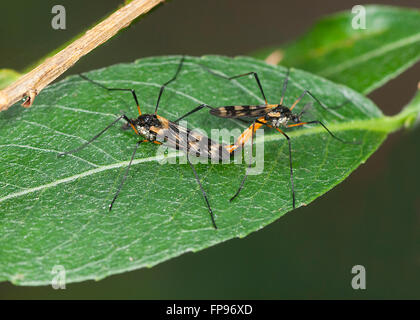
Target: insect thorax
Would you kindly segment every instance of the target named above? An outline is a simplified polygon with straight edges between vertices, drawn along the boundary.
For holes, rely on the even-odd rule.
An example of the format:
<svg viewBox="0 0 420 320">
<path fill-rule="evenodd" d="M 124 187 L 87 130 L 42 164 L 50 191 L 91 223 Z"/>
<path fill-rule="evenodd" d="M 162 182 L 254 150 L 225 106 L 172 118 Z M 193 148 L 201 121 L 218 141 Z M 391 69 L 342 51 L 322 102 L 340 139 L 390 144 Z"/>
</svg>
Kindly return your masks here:
<svg viewBox="0 0 420 320">
<path fill-rule="evenodd" d="M 149 130 L 151 129 L 144 126 L 136 126 L 136 128 L 141 136 L 147 140 L 151 141 L 155 141 L 156 139 L 156 134 L 153 132 Z"/>
<path fill-rule="evenodd" d="M 265 119 L 267 123 L 274 127 L 277 127 L 286 126 L 290 120 L 292 120 L 293 115 L 289 108 L 279 105 L 278 107 L 274 108 L 271 110 L 266 114 Z"/>
<path fill-rule="evenodd" d="M 133 122 L 139 134 L 149 141 L 155 141 L 156 139 L 157 134 L 151 130 L 151 127 L 160 128 L 162 127 L 162 123 L 159 120 L 155 115 L 145 114 L 140 116 L 136 119 Z"/>
<path fill-rule="evenodd" d="M 276 127 L 282 127 L 286 126 L 289 120 L 287 117 L 274 117 L 270 118 L 269 122 L 271 122 L 271 126 Z"/>
</svg>

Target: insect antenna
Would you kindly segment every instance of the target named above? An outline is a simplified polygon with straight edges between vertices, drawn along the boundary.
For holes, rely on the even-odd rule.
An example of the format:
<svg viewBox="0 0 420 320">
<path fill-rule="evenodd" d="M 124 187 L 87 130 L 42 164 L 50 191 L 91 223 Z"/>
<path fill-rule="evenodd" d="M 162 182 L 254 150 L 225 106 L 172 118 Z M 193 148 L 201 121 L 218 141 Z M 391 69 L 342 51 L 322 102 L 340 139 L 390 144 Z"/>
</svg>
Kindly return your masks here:
<svg viewBox="0 0 420 320">
<path fill-rule="evenodd" d="M 311 104 L 313 103 L 309 103 L 307 104 L 303 107 L 301 111 L 298 115 L 299 120 L 313 105 Z"/>
</svg>

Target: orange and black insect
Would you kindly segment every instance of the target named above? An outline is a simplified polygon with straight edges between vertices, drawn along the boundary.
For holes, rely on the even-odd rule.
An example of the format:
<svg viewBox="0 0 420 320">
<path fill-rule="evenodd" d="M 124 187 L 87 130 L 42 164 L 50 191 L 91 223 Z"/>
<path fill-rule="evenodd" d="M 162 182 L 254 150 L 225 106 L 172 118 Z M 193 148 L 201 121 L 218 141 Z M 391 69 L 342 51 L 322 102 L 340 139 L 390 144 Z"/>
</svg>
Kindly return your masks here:
<svg viewBox="0 0 420 320">
<path fill-rule="evenodd" d="M 183 64 L 184 58 L 182 58 L 174 77 L 161 86 L 156 105 L 154 114 L 142 114 L 135 89 L 121 88 L 109 88 L 83 75 L 79 75 L 84 79 L 109 91 L 126 91 L 131 93 L 138 109 L 139 116 L 133 120 L 123 114 L 88 141 L 75 149 L 61 153 L 60 156 L 75 153 L 86 147 L 114 125 L 121 120 L 125 120 L 125 124 L 122 128 L 132 128 L 135 133 L 143 138 L 136 143 L 136 144 L 129 163 L 119 186 L 109 206 L 110 211 L 122 188 L 125 181 L 139 145 L 144 142 L 151 142 L 157 144 L 164 144 L 168 147 L 186 152 L 187 159 L 196 179 L 208 208 L 213 226 L 217 229 L 213 213 L 208 198 L 195 169 L 189 158 L 190 154 L 199 157 L 221 160 L 228 158 L 230 155 L 224 145 L 215 142 L 205 136 L 177 124 L 157 115 L 159 104 L 162 94 L 166 86 L 177 78 Z"/>
<path fill-rule="evenodd" d="M 289 153 L 290 180 L 291 186 L 293 208 L 295 208 L 295 196 L 293 172 L 291 138 L 280 128 L 290 128 L 313 124 L 321 125 L 333 138 L 343 143 L 347 143 L 354 144 L 354 142 L 349 142 L 342 139 L 333 134 L 320 120 L 302 121 L 301 119 L 306 110 L 311 105 L 307 105 L 298 113 L 294 113 L 293 110 L 306 94 L 312 97 L 323 109 L 328 110 L 333 109 L 326 106 L 308 90 L 304 90 L 302 94 L 298 97 L 290 107 L 283 105 L 289 77 L 289 69 L 283 82 L 282 95 L 279 104 L 269 104 L 267 100 L 259 78 L 257 72 L 250 72 L 230 77 L 219 74 L 202 65 L 199 65 L 212 74 L 225 79 L 230 80 L 236 79 L 242 77 L 253 75 L 258 86 L 265 103 L 261 105 L 249 105 L 225 106 L 215 108 L 205 104 L 202 104 L 175 121 L 176 122 L 187 116 L 192 114 L 203 108 L 210 108 L 210 114 L 223 118 L 253 118 L 253 122 L 238 138 L 234 145 L 229 146 L 228 151 L 232 153 L 236 150 L 241 147 L 250 139 L 253 146 L 254 132 L 264 125 L 275 129 L 285 137 L 288 141 Z M 243 187 L 248 173 L 246 173 L 237 191 L 230 200 L 234 200 L 239 194 Z M 251 167 L 251 160 L 248 166 Z"/>
</svg>

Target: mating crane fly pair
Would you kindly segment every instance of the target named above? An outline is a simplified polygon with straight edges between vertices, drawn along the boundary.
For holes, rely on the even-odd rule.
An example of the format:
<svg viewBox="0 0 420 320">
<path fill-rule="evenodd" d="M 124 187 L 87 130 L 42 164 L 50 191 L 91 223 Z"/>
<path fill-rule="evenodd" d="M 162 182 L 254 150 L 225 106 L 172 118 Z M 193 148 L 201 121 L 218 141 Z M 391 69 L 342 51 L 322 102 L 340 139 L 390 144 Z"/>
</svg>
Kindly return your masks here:
<svg viewBox="0 0 420 320">
<path fill-rule="evenodd" d="M 217 73 L 198 63 L 198 65 L 213 75 L 230 80 L 253 75 L 265 102 L 263 105 L 245 106 L 227 106 L 215 108 L 205 104 L 200 105 L 173 122 L 157 114 L 162 95 L 167 85 L 176 80 L 182 68 L 184 61 L 184 57 L 182 57 L 174 76 L 161 86 L 157 100 L 154 114 L 142 114 L 135 89 L 125 88 L 109 88 L 83 75 L 79 76 L 95 85 L 99 86 L 108 91 L 123 91 L 131 93 L 139 113 L 138 118 L 130 119 L 125 114 L 121 115 L 87 142 L 76 148 L 59 154 L 61 156 L 75 153 L 86 147 L 122 119 L 126 122 L 123 128 L 132 128 L 136 135 L 143 137 L 136 144 L 130 160 L 120 184 L 109 206 L 110 211 L 123 186 L 139 146 L 142 142 L 149 142 L 157 144 L 163 144 L 174 149 L 183 151 L 192 170 L 208 209 L 213 227 L 217 229 L 213 212 L 206 193 L 199 178 L 194 166 L 189 159 L 190 153 L 196 156 L 221 161 L 228 158 L 241 149 L 250 138 L 253 146 L 254 133 L 264 125 L 277 130 L 287 139 L 289 147 L 290 180 L 292 193 L 293 207 L 295 209 L 295 197 L 293 173 L 291 139 L 280 127 L 289 128 L 312 124 L 319 124 L 334 138 L 343 143 L 354 143 L 345 141 L 334 135 L 321 121 L 317 120 L 302 122 L 301 118 L 305 111 L 305 107 L 298 115 L 291 111 L 307 93 L 325 110 L 329 109 L 309 91 L 305 90 L 293 104 L 290 108 L 283 104 L 289 76 L 289 71 L 283 83 L 282 97 L 279 104 L 269 104 L 267 100 L 257 73 L 251 72 L 231 77 L 227 77 Z M 223 118 L 253 118 L 252 124 L 239 136 L 233 146 L 216 142 L 203 135 L 176 124 L 181 120 L 203 108 L 210 108 L 210 114 Z M 230 200 L 231 201 L 238 196 L 244 185 L 247 176 L 246 172 L 237 191 Z M 253 164 L 251 156 L 248 168 Z"/>
</svg>

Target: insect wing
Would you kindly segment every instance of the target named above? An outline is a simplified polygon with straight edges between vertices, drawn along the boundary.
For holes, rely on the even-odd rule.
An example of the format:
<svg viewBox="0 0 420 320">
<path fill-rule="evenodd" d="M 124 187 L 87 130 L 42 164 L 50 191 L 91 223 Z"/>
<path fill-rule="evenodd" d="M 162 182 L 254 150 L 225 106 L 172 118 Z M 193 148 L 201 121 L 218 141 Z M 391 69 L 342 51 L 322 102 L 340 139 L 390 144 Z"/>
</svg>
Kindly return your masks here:
<svg viewBox="0 0 420 320">
<path fill-rule="evenodd" d="M 218 117 L 225 118 L 232 118 L 249 117 L 251 118 L 264 116 L 267 113 L 275 106 L 273 105 L 259 105 L 255 106 L 228 106 L 216 108 L 210 110 L 210 114 Z"/>
<path fill-rule="evenodd" d="M 198 157 L 222 160 L 231 158 L 229 153 L 223 144 L 220 144 L 197 132 L 190 130 L 175 123 L 168 121 L 168 126 L 160 131 L 159 135 L 163 135 L 164 144 L 171 148 L 185 152 L 189 152 L 189 154 Z"/>
</svg>

